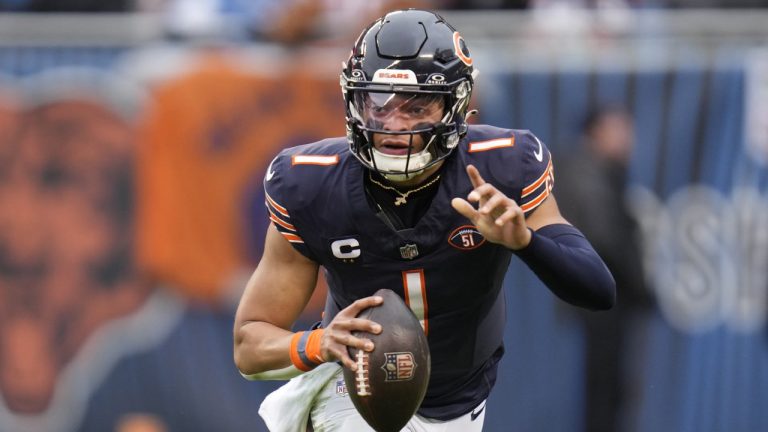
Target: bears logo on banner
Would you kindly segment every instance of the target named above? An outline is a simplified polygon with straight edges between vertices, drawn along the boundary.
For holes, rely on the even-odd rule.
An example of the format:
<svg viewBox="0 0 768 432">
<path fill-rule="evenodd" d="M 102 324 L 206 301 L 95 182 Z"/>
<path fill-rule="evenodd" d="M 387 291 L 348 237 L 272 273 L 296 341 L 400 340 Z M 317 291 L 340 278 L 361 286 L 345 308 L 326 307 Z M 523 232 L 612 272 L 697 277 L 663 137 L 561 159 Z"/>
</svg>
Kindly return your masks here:
<svg viewBox="0 0 768 432">
<path fill-rule="evenodd" d="M 0 424 L 13 430 L 46 430 L 42 425 L 57 424 L 60 430 L 67 430 L 82 407 L 61 408 L 63 393 L 73 401 L 81 390 L 61 384 L 67 382 L 83 389 L 83 382 L 100 381 L 97 363 L 109 362 L 109 356 L 93 355 L 101 351 L 92 339 L 101 331 L 108 340 L 105 324 L 136 314 L 152 295 L 153 290 L 138 277 L 131 259 L 133 224 L 132 209 L 134 133 L 133 126 L 105 97 L 103 101 L 90 76 L 88 90 L 72 91 L 77 85 L 69 76 L 34 77 L 13 87 L 30 89 L 17 96 L 17 103 L 0 101 L 0 228 L 0 402 Z M 71 92 L 65 97 L 57 96 L 57 83 Z M 108 87 L 117 88 L 121 84 L 113 81 Z M 88 376 L 79 376 L 77 371 L 87 371 Z M 8 92 L 0 92 L 0 98 L 7 98 Z M 88 343 L 90 355 L 82 352 Z"/>
</svg>

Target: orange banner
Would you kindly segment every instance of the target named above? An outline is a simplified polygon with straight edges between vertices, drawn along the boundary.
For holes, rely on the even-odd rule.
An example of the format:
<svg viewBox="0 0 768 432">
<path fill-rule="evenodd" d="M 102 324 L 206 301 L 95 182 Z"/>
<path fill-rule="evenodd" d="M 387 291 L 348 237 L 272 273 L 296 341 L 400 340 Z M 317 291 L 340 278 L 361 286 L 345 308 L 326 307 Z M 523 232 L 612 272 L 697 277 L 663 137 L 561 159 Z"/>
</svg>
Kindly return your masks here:
<svg viewBox="0 0 768 432">
<path fill-rule="evenodd" d="M 209 301 L 223 295 L 222 290 L 239 281 L 236 276 L 251 272 L 260 255 L 267 219 L 263 206 L 262 178 L 267 165 L 280 148 L 343 134 L 343 104 L 337 82 L 290 69 L 274 76 L 261 76 L 248 71 L 220 56 L 212 54 L 186 73 L 158 87 L 142 128 L 139 146 L 138 182 L 138 259 L 144 269 L 155 278 L 183 291 L 193 299 Z"/>
</svg>

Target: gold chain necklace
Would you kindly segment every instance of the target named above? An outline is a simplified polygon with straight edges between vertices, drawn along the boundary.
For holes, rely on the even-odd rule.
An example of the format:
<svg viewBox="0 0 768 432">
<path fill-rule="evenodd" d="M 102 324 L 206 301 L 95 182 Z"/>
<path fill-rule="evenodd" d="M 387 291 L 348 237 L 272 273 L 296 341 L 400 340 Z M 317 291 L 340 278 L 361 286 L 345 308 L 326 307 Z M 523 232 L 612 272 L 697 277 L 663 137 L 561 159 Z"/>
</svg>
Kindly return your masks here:
<svg viewBox="0 0 768 432">
<path fill-rule="evenodd" d="M 382 188 L 387 190 L 391 190 L 395 192 L 401 196 L 395 198 L 394 206 L 399 206 L 407 202 L 407 197 L 411 194 L 418 191 L 422 190 L 430 186 L 436 182 L 440 179 L 440 175 L 436 176 L 434 179 L 423 185 L 415 189 L 410 190 L 404 193 L 394 187 L 383 184 L 374 179 L 369 172 L 369 177 L 370 181 Z"/>
</svg>

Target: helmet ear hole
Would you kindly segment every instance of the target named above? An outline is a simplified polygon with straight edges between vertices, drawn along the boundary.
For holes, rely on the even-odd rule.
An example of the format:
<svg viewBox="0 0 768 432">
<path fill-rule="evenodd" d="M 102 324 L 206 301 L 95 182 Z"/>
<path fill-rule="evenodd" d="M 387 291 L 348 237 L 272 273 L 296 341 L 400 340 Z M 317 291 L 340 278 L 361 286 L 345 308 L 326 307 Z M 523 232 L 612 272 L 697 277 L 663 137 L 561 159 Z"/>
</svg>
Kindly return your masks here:
<svg viewBox="0 0 768 432">
<path fill-rule="evenodd" d="M 444 65 L 449 63 L 450 62 L 455 59 L 455 57 L 454 53 L 450 50 L 442 50 L 444 51 L 440 51 L 435 54 L 435 61 L 439 63 Z"/>
</svg>

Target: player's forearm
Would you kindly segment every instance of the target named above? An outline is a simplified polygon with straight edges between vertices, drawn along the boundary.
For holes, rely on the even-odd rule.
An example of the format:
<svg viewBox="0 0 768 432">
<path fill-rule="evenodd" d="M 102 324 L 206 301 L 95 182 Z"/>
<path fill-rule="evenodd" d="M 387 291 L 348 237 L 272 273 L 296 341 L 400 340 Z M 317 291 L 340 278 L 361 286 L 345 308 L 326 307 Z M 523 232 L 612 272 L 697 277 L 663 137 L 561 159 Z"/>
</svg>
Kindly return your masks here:
<svg viewBox="0 0 768 432">
<path fill-rule="evenodd" d="M 516 253 L 537 275 L 553 293 L 563 300 L 574 305 L 595 310 L 609 309 L 615 304 L 616 288 L 614 279 L 602 260 L 582 234 L 573 226 L 562 224 L 544 226 L 534 234 L 529 245 Z"/>
<path fill-rule="evenodd" d="M 293 333 L 266 322 L 251 321 L 240 324 L 236 328 L 234 338 L 234 360 L 239 371 L 245 375 L 253 375 L 262 373 L 266 371 L 277 370 L 292 366 L 289 353 L 291 340 Z"/>
</svg>

